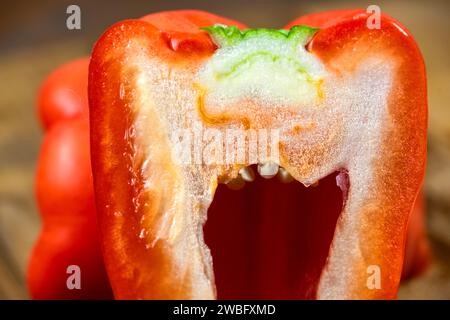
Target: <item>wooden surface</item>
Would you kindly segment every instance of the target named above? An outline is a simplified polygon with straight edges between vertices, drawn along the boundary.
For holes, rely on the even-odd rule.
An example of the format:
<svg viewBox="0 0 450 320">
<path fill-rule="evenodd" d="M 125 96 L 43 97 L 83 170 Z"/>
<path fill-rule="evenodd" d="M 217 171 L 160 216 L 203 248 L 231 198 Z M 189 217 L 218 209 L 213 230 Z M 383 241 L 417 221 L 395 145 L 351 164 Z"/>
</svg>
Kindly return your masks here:
<svg viewBox="0 0 450 320">
<path fill-rule="evenodd" d="M 192 7 L 204 9 L 240 20 L 252 26 L 280 27 L 297 16 L 316 11 L 358 7 L 358 1 L 337 2 L 333 1 L 215 1 L 127 1 L 112 4 L 108 1 L 76 1 L 82 8 L 82 31 L 69 31 L 65 29 L 65 8 L 73 2 L 61 1 L 14 1 L 0 9 L 0 299 L 28 298 L 24 277 L 27 260 L 40 226 L 33 195 L 33 179 L 36 159 L 42 136 L 35 114 L 35 97 L 38 86 L 47 73 L 62 63 L 88 53 L 94 41 L 107 26 L 119 20 L 161 10 Z M 425 275 L 402 285 L 399 298 L 423 298 L 450 299 L 450 68 L 449 51 L 450 1 L 431 1 L 376 1 L 383 11 L 398 19 L 412 31 L 423 53 L 428 70 L 430 114 L 428 170 L 425 185 L 429 232 L 435 257 L 432 267 Z"/>
</svg>

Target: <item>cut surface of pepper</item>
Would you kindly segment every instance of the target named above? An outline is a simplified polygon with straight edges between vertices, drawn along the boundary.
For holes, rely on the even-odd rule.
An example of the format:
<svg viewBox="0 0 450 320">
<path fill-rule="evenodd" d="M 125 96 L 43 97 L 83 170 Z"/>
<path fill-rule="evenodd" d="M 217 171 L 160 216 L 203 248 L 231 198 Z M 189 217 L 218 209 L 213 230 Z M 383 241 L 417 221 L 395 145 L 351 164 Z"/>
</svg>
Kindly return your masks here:
<svg viewBox="0 0 450 320">
<path fill-rule="evenodd" d="M 294 21 L 283 30 L 249 29 L 237 22 L 199 11 L 164 12 L 118 23 L 106 31 L 96 44 L 91 59 L 89 79 L 92 166 L 103 253 L 115 297 L 124 299 L 305 298 L 334 299 L 395 299 L 402 270 L 408 220 L 421 185 L 425 167 L 427 113 L 425 69 L 420 53 L 412 37 L 398 22 L 387 16 L 382 16 L 381 29 L 367 29 L 366 24 L 368 14 L 361 10 L 348 10 L 307 16 Z M 285 184 L 276 179 L 264 180 L 249 173 L 259 171 L 266 178 L 276 176 L 280 166 L 284 181 L 296 180 Z M 226 182 L 240 191 L 224 189 Z"/>
</svg>

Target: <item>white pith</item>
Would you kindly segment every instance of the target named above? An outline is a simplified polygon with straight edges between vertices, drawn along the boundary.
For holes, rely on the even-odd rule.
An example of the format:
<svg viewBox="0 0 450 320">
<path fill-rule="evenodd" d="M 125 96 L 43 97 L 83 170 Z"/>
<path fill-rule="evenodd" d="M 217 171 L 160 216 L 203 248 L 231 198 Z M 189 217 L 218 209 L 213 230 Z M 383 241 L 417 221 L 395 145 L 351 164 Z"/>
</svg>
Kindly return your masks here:
<svg viewBox="0 0 450 320">
<path fill-rule="evenodd" d="M 357 236 L 353 233 L 359 220 L 357 215 L 366 196 L 372 177 L 372 157 L 379 148 L 381 132 L 389 122 L 387 99 L 391 86 L 394 66 L 389 64 L 381 57 L 374 56 L 369 58 L 351 74 L 336 75 L 328 70 L 317 60 L 318 65 L 312 70 L 312 76 L 323 79 L 323 97 L 319 98 L 316 93 L 309 91 L 299 96 L 291 93 L 292 87 L 283 85 L 284 91 L 277 84 L 270 88 L 270 83 L 254 83 L 260 90 L 228 90 L 222 86 L 209 88 L 212 94 L 205 99 L 205 111 L 214 116 L 226 111 L 232 119 L 224 124 L 204 124 L 205 127 L 223 131 L 228 128 L 243 129 L 239 117 L 233 118 L 233 112 L 251 115 L 250 124 L 259 129 L 269 123 L 272 128 L 281 129 L 280 142 L 284 145 L 277 164 L 298 181 L 306 185 L 310 185 L 336 170 L 348 169 L 351 183 L 346 207 L 339 220 L 331 249 L 329 261 L 319 284 L 318 296 L 322 298 L 345 297 L 345 288 L 351 281 L 351 271 L 342 269 L 348 265 L 337 260 L 349 258 L 362 259 Z M 177 267 L 172 273 L 182 281 L 188 273 L 193 277 L 191 299 L 212 299 L 216 297 L 211 255 L 203 240 L 202 227 L 207 217 L 207 210 L 213 199 L 217 183 L 229 181 L 238 177 L 241 168 L 254 164 L 263 164 L 274 159 L 268 159 L 237 164 L 213 164 L 205 158 L 202 163 L 180 164 L 174 157 L 176 146 L 171 139 L 171 132 L 179 129 L 192 128 L 203 122 L 198 112 L 198 88 L 192 85 L 202 77 L 206 84 L 209 78 L 205 74 L 205 64 L 194 65 L 190 69 L 171 67 L 159 60 L 150 61 L 144 56 L 135 59 L 139 75 L 136 79 L 136 117 L 135 124 L 137 157 L 145 160 L 140 168 L 146 179 L 147 192 L 158 194 L 162 204 L 150 222 L 146 216 L 142 220 L 142 229 L 150 247 L 157 241 L 163 241 L 174 250 L 173 258 Z M 264 63 L 252 66 L 251 76 L 258 71 L 262 79 L 268 79 L 273 69 L 264 69 Z M 323 287 L 337 287 L 337 291 L 321 291 Z M 329 274 L 342 274 L 338 280 Z M 159 227 L 149 227 L 156 221 Z M 336 248 L 346 248 L 346 252 L 341 252 Z M 278 95 L 266 94 L 278 91 Z M 345 246 L 336 244 L 345 241 Z M 149 141 L 159 141 L 155 145 Z"/>
<path fill-rule="evenodd" d="M 285 105 L 314 104 L 320 93 L 320 80 L 325 74 L 325 69 L 316 57 L 308 53 L 302 45 L 293 45 L 292 41 L 281 38 L 265 37 L 255 37 L 239 43 L 233 46 L 218 49 L 214 56 L 205 63 L 198 74 L 197 81 L 207 92 L 207 102 L 213 109 L 210 113 L 221 113 L 234 102 L 239 102 L 245 97 L 257 96 L 264 100 L 269 106 L 274 104 Z"/>
</svg>

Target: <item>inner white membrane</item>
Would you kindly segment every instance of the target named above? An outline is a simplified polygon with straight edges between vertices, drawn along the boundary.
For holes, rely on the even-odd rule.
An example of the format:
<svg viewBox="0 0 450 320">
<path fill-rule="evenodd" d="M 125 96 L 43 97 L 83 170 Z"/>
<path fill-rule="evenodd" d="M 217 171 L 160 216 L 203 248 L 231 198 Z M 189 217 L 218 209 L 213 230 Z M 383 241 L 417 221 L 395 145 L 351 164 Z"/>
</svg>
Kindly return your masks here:
<svg viewBox="0 0 450 320">
<path fill-rule="evenodd" d="M 280 166 L 299 182 L 308 186 L 338 169 L 346 169 L 350 172 L 351 188 L 348 195 L 347 205 L 338 223 L 352 224 L 372 178 L 372 158 L 379 147 L 381 129 L 388 123 L 387 100 L 392 81 L 393 67 L 383 57 L 375 56 L 369 57 L 350 74 L 337 75 L 330 71 L 316 58 L 310 55 L 313 62 L 311 70 L 313 77 L 322 79 L 321 97 L 311 94 L 311 89 L 303 95 L 301 87 L 298 93 L 290 94 L 294 89 L 272 68 L 263 63 L 253 64 L 251 75 L 257 81 L 244 77 L 231 87 L 215 83 L 208 79 L 207 62 L 187 68 L 174 67 L 156 59 L 151 61 L 143 54 L 135 59 L 137 75 L 136 109 L 137 113 L 135 124 L 137 157 L 144 159 L 140 168 L 145 179 L 146 191 L 156 195 L 159 200 L 156 212 L 151 218 L 142 216 L 142 228 L 140 236 L 145 238 L 150 249 L 157 241 L 162 241 L 173 250 L 174 269 L 172 274 L 182 280 L 192 276 L 191 299 L 212 299 L 216 297 L 211 254 L 204 242 L 202 228 L 218 182 L 227 182 L 237 177 L 240 169 L 255 163 L 263 164 L 269 161 Z M 174 132 L 193 132 L 189 139 L 206 144 L 204 132 L 214 128 L 225 135 L 227 129 L 245 129 L 249 127 L 260 129 L 279 129 L 279 159 L 260 159 L 256 162 L 246 160 L 240 164 L 221 163 L 209 158 L 209 153 L 199 152 L 195 143 L 189 144 L 190 160 L 181 164 L 178 158 L 180 145 L 174 138 Z M 199 101 L 202 94 L 204 102 L 203 111 L 214 118 L 226 112 L 227 118 L 222 122 L 205 122 L 199 110 Z M 344 254 L 358 256 L 358 239 L 355 233 Z M 219 49 L 211 59 L 225 53 Z M 148 205 L 143 199 L 137 199 L 143 207 Z M 209 80 L 215 87 L 205 88 Z M 246 116 L 246 124 L 242 123 L 242 116 Z"/>
</svg>

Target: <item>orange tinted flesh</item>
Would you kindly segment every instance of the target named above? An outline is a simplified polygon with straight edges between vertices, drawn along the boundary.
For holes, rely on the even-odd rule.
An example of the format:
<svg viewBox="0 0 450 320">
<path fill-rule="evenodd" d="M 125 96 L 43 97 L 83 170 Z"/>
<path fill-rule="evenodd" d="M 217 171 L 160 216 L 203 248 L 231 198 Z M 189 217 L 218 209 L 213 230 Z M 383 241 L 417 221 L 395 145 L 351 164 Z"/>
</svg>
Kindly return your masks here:
<svg viewBox="0 0 450 320">
<path fill-rule="evenodd" d="M 319 249 L 308 257 L 309 245 L 302 248 L 310 262 L 295 256 L 293 264 L 306 272 L 311 268 L 314 281 L 309 282 L 299 273 L 293 283 L 302 287 L 297 294 L 278 273 L 270 273 L 271 269 L 286 268 L 290 265 L 285 259 L 290 256 L 283 245 L 292 234 L 282 218 L 272 222 L 281 224 L 275 232 L 262 225 L 263 241 L 279 256 L 271 263 L 266 258 L 256 271 L 258 281 L 236 293 L 229 285 L 225 258 L 216 264 L 218 297 L 235 297 L 239 294 L 259 297 L 338 298 L 395 298 L 400 278 L 408 218 L 423 178 L 426 148 L 426 100 L 425 73 L 420 54 L 411 37 L 393 19 L 382 17 L 383 30 L 367 30 L 365 25 L 367 17 L 362 10 L 356 17 L 353 13 L 318 32 L 307 48 L 331 70 L 337 74 L 351 73 L 356 64 L 362 62 L 367 50 L 383 52 L 399 63 L 390 97 L 388 110 L 394 126 L 386 125 L 383 129 L 383 146 L 371 164 L 378 169 L 368 191 L 350 189 L 349 193 L 362 192 L 369 195 L 353 220 L 348 220 L 346 207 L 339 217 L 331 210 L 327 217 L 326 230 L 319 229 L 313 234 L 297 232 L 299 237 L 324 235 L 324 241 L 311 246 Z M 176 282 L 171 272 L 174 263 L 171 248 L 160 242 L 148 250 L 138 238 L 141 216 L 153 213 L 147 209 L 136 206 L 133 201 L 144 189 L 143 178 L 133 157 L 133 120 L 135 115 L 130 107 L 134 102 L 134 89 L 131 85 L 135 72 L 123 62 L 138 53 L 126 49 L 130 39 L 140 41 L 146 56 L 158 56 L 169 64 L 195 64 L 209 57 L 214 49 L 202 35 L 191 35 L 188 26 L 200 22 L 201 27 L 207 16 L 211 25 L 218 22 L 227 23 L 221 18 L 198 13 L 202 18 L 197 20 L 193 13 L 183 33 L 175 32 L 171 21 L 176 21 L 177 30 L 184 29 L 181 21 L 187 17 L 184 13 L 168 13 L 172 18 L 157 26 L 144 21 L 132 20 L 117 24 L 107 31 L 95 46 L 90 68 L 91 145 L 93 157 L 94 180 L 104 256 L 116 298 L 172 299 L 192 297 L 195 280 L 192 274 L 187 273 L 181 282 Z M 367 263 L 381 266 L 382 290 L 371 290 L 366 287 Z M 361 256 L 347 255 L 345 243 L 349 233 L 349 221 L 356 227 L 350 235 L 359 245 Z M 213 251 L 221 246 L 222 236 L 208 235 L 208 225 L 205 230 Z M 273 218 L 275 200 L 267 204 L 273 210 L 261 209 L 261 222 Z M 237 262 L 247 258 L 244 253 L 237 251 Z M 254 193 L 267 192 L 272 188 L 269 184 Z M 268 283 L 261 283 L 262 273 L 267 271 Z M 286 207 L 286 219 L 296 219 Z M 180 46 L 171 44 L 184 42 L 176 37 L 191 39 Z M 127 94 L 120 97 L 121 87 L 125 85 Z M 334 224 L 333 219 L 338 219 L 332 242 Z M 218 210 L 223 214 L 226 209 L 220 205 Z M 220 189 L 216 201 L 222 201 Z M 215 212 L 217 204 L 213 202 L 211 210 Z M 349 172 L 350 186 L 354 172 Z M 232 212 L 242 218 L 237 209 Z M 160 29 L 173 30 L 161 33 Z M 303 246 L 293 241 L 291 245 Z M 353 54 L 355 47 L 360 54 Z M 258 181 L 253 188 L 260 188 Z M 323 265 L 324 255 L 328 261 Z M 239 224 L 243 229 L 248 224 Z"/>
</svg>

